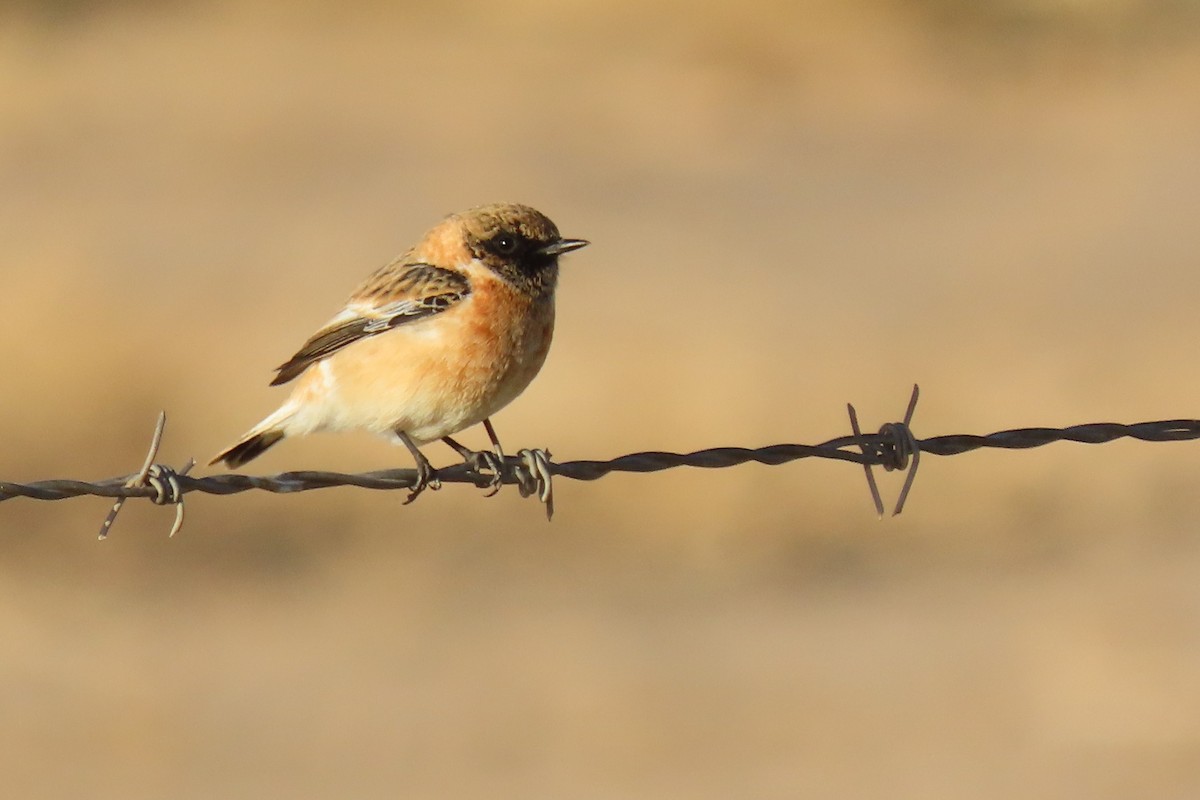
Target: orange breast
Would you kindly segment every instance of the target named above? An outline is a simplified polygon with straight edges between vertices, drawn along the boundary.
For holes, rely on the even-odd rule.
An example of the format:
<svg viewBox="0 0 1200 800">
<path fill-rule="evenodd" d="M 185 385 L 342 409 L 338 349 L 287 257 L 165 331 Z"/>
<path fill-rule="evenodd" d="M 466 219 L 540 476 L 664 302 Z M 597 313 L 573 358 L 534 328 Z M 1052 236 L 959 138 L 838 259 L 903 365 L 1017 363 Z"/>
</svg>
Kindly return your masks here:
<svg viewBox="0 0 1200 800">
<path fill-rule="evenodd" d="M 431 441 L 478 423 L 507 405 L 529 385 L 544 363 L 552 339 L 554 320 L 553 298 L 533 300 L 487 272 L 472 276 L 472 294 L 458 305 L 438 315 L 350 345 L 307 371 L 296 388 L 295 397 L 318 413 L 318 428 L 339 430 L 363 428 L 381 433 L 403 430 L 419 442 Z"/>
</svg>

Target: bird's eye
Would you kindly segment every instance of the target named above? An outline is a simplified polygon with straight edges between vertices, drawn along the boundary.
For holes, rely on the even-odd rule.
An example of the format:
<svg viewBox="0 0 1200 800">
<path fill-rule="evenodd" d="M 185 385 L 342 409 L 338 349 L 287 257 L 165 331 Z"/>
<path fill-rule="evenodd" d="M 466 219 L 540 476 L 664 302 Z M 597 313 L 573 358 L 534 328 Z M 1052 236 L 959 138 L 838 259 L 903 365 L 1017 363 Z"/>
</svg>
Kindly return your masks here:
<svg viewBox="0 0 1200 800">
<path fill-rule="evenodd" d="M 502 233 L 492 240 L 492 245 L 494 249 L 498 254 L 506 256 L 513 255 L 518 249 L 521 241 L 513 234 Z"/>
</svg>

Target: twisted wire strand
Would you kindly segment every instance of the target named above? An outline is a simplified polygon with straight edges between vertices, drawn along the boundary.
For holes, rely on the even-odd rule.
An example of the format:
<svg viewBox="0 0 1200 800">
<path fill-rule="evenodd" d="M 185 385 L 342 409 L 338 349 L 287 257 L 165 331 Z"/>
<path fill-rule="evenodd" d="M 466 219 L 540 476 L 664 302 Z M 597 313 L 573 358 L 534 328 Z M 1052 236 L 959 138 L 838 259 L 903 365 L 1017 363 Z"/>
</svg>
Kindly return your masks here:
<svg viewBox="0 0 1200 800">
<path fill-rule="evenodd" d="M 849 409 L 854 433 L 815 445 L 779 444 L 756 448 L 720 447 L 685 453 L 650 451 L 633 453 L 606 460 L 551 461 L 546 450 L 523 450 L 503 461 L 500 478 L 504 484 L 517 484 L 523 496 L 535 495 L 552 514 L 551 475 L 591 482 L 614 472 L 649 473 L 686 466 L 710 469 L 730 467 L 751 462 L 775 466 L 809 457 L 857 463 L 863 467 L 880 517 L 884 509 L 870 468 L 880 466 L 890 470 L 909 470 L 906 482 L 893 513 L 899 513 L 911 487 L 920 454 L 948 456 L 985 448 L 1030 449 L 1059 441 L 1098 444 L 1126 438 L 1150 442 L 1200 440 L 1200 420 L 1176 419 L 1129 424 L 1091 423 L 1060 428 L 1038 427 L 1004 430 L 984 435 L 959 434 L 917 439 L 909 428 L 918 395 L 915 387 L 903 422 L 885 424 L 877 434 L 861 433 L 852 405 Z M 380 490 L 411 489 L 418 478 L 416 469 L 400 468 L 353 474 L 325 471 L 291 471 L 268 476 L 225 474 L 197 477 L 188 474 L 193 462 L 178 470 L 154 462 L 165 424 L 165 414 L 160 417 L 146 462 L 139 473 L 92 482 L 58 479 L 21 483 L 0 481 L 0 501 L 21 497 L 40 500 L 59 500 L 81 496 L 98 496 L 118 499 L 100 531 L 103 539 L 126 498 L 147 498 L 159 505 L 176 505 L 175 533 L 182 523 L 183 497 L 192 491 L 221 496 L 255 490 L 282 494 L 343 486 Z M 485 488 L 493 479 L 461 464 L 439 469 L 438 476 L 443 483 L 469 483 Z"/>
<path fill-rule="evenodd" d="M 725 468 L 750 462 L 777 465 L 808 457 L 816 457 L 864 463 L 863 454 L 837 449 L 834 443 L 845 440 L 833 440 L 830 446 L 783 444 L 754 449 L 735 447 L 712 448 L 685 454 L 655 451 L 633 453 L 605 461 L 585 460 L 547 463 L 550 474 L 583 481 L 595 480 L 614 472 L 650 473 L 683 466 L 706 468 Z M 416 469 L 399 468 L 352 474 L 328 471 L 290 471 L 268 476 L 225 474 L 202 477 L 173 473 L 180 495 L 196 492 L 215 495 L 226 495 L 258 490 L 281 494 L 344 486 L 380 490 L 411 489 L 416 477 Z M 59 479 L 20 483 L 0 481 L 0 501 L 21 497 L 40 500 L 58 500 L 87 495 L 116 498 L 127 497 L 157 498 L 161 492 L 150 485 L 128 485 L 129 477 L 116 477 L 93 482 Z M 484 488 L 489 478 L 475 473 L 463 464 L 438 469 L 438 478 L 444 483 L 471 483 Z M 502 479 L 505 484 L 521 484 L 523 480 L 520 470 L 525 464 L 518 458 L 510 456 L 505 459 Z"/>
<path fill-rule="evenodd" d="M 596 480 L 614 472 L 649 473 L 686 466 L 713 469 L 730 467 L 752 462 L 773 466 L 808 458 L 820 458 L 876 466 L 884 466 L 883 457 L 842 449 L 859 444 L 856 437 L 846 436 L 819 445 L 779 444 L 757 448 L 719 447 L 684 453 L 649 451 L 627 454 L 608 460 L 580 460 L 548 463 L 552 475 L 583 481 Z M 921 453 L 948 456 L 985 448 L 1030 449 L 1062 440 L 1098 445 L 1125 437 L 1148 442 L 1200 440 L 1200 420 L 1167 420 L 1134 424 L 1094 423 L 1062 428 L 1029 428 L 1000 431 L 985 435 L 946 435 L 916 440 Z M 415 469 L 403 468 L 352 474 L 327 471 L 290 471 L 267 476 L 230 474 L 196 477 L 174 472 L 181 496 L 195 492 L 216 495 L 227 495 L 256 490 L 282 494 L 343 486 L 380 490 L 410 489 L 416 476 Z M 0 481 L 0 502 L 19 497 L 41 500 L 59 500 L 81 496 L 156 498 L 160 491 L 149 485 L 126 485 L 127 475 L 91 482 L 61 478 L 24 483 Z M 474 473 L 461 464 L 437 470 L 440 481 L 450 483 L 469 483 L 486 487 L 488 478 Z M 521 482 L 514 469 L 521 463 L 511 456 L 506 459 L 502 479 L 507 485 Z M 890 443 L 890 438 L 869 433 L 863 437 L 867 445 L 880 446 Z"/>
</svg>

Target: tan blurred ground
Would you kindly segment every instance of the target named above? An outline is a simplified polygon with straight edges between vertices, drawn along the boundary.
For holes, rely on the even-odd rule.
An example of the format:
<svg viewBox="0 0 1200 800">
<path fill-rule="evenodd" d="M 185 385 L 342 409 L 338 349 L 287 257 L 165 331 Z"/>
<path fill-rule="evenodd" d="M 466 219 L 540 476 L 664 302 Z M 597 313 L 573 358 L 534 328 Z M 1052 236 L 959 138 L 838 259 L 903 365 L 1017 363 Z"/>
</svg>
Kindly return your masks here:
<svg viewBox="0 0 1200 800">
<path fill-rule="evenodd" d="M 508 447 L 548 445 L 559 458 L 605 458 L 634 450 L 820 441 L 846 432 L 844 402 L 854 400 L 870 427 L 900 416 L 911 382 L 922 382 L 918 435 L 1198 415 L 1195 296 L 1200 285 L 1200 17 L 1189 3 L 1110 1 L 751 2 L 709 11 L 693 3 L 459 2 L 392 4 L 0 4 L 0 293 L 0 478 L 107 477 L 137 465 L 159 407 L 171 414 L 164 459 L 208 456 L 278 402 L 269 374 L 356 283 L 447 211 L 504 198 L 532 203 L 595 245 L 566 262 L 557 343 L 542 377 L 497 423 Z M 459 485 L 403 508 L 400 495 L 342 489 L 298 496 L 193 497 L 184 533 L 168 542 L 169 510 L 130 505 L 107 543 L 94 541 L 104 501 L 0 504 L 0 783 L 5 797 L 1020 798 L 1196 797 L 1200 792 L 1200 446 L 1127 443 L 926 459 L 905 515 L 876 524 L 857 468 L 826 462 L 559 482 L 555 523 L 511 490 L 488 502 Z M 387 444 L 350 436 L 285 444 L 254 465 L 258 471 L 407 465 Z"/>
</svg>

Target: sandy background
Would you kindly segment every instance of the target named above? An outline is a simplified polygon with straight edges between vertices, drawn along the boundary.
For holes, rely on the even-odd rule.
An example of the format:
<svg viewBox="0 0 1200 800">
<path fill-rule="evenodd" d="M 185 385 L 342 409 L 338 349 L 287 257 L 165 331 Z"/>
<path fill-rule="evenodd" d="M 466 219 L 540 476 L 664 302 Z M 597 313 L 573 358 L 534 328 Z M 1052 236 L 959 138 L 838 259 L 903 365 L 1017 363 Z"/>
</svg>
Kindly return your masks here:
<svg viewBox="0 0 1200 800">
<path fill-rule="evenodd" d="M 565 261 L 556 347 L 535 386 L 495 420 L 508 447 L 549 446 L 560 459 L 609 457 L 636 450 L 821 441 L 848 432 L 843 404 L 853 400 L 870 428 L 901 416 L 912 381 L 922 383 L 917 435 L 1200 415 L 1195 300 L 1200 283 L 1200 14 L 1192 3 L 1080 0 L 746 2 L 706 10 L 694 3 L 411 2 L 407 4 L 0 3 L 0 479 L 105 478 L 138 466 L 159 408 L 171 414 L 162 459 L 207 458 L 280 401 L 269 372 L 334 311 L 354 284 L 447 212 L 498 199 L 529 202 L 593 246 Z M 167 541 L 171 510 L 130 504 L 107 543 L 94 540 L 106 501 L 0 503 L 0 780 L 6 797 L 997 798 L 1182 798 L 1200 795 L 1200 445 L 1125 443 L 927 458 L 904 516 L 876 523 L 857 467 L 815 462 L 560 482 L 554 523 L 510 488 L 490 501 L 457 484 L 403 508 L 401 495 L 352 490 L 190 499 L 183 534 Z M 252 465 L 255 472 L 408 466 L 408 456 L 368 436 L 290 441 Z"/>
</svg>

